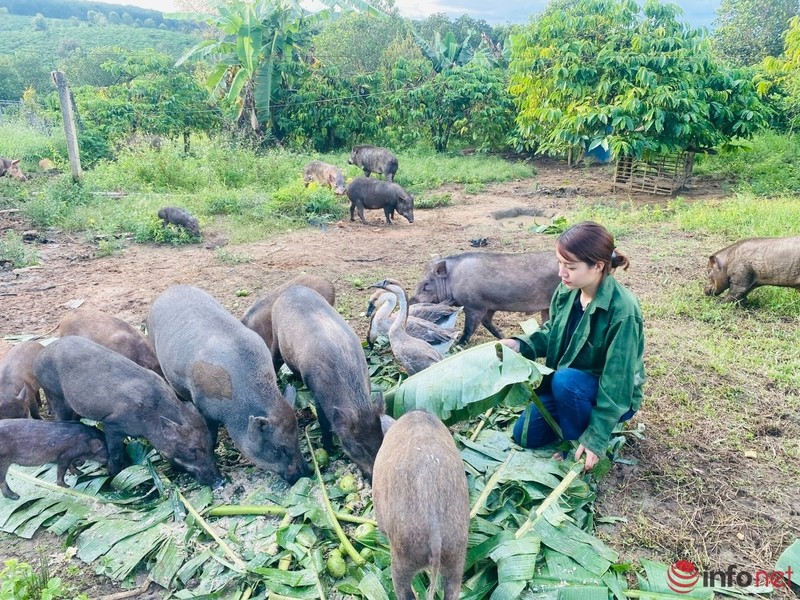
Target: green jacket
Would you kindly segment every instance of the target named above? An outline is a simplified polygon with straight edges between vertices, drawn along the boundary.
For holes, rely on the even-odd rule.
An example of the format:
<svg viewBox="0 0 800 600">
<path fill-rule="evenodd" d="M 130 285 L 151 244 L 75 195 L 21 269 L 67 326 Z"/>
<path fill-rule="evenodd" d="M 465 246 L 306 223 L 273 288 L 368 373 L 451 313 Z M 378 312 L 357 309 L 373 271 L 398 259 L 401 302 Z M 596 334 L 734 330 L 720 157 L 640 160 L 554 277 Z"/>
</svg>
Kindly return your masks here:
<svg viewBox="0 0 800 600">
<path fill-rule="evenodd" d="M 523 356 L 532 360 L 545 356 L 547 366 L 553 369 L 570 367 L 594 374 L 599 378 L 597 404 L 592 410 L 588 427 L 578 441 L 601 458 L 605 453 L 613 430 L 622 415 L 630 409 L 639 410 L 642 398 L 642 387 L 645 378 L 643 356 L 644 346 L 643 319 L 637 298 L 611 275 L 606 275 L 600 285 L 596 295 L 587 307 L 566 349 L 564 343 L 570 310 L 580 290 L 571 290 L 562 284 L 555 290 L 550 307 L 550 318 L 540 330 L 529 336 L 517 336 Z"/>
</svg>

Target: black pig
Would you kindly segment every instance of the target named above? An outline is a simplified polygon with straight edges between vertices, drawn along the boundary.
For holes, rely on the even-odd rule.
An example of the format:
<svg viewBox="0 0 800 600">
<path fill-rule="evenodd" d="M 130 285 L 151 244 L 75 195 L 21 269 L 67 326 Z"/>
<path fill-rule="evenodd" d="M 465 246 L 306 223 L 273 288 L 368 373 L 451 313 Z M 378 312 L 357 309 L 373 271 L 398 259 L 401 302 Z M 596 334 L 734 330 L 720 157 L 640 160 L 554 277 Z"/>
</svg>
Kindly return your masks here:
<svg viewBox="0 0 800 600">
<path fill-rule="evenodd" d="M 68 469 L 74 474 L 81 474 L 74 463 L 86 460 L 94 460 L 103 464 L 107 463 L 108 455 L 102 432 L 95 428 L 78 423 L 52 422 L 39 421 L 28 419 L 7 419 L 0 422 L 0 489 L 5 497 L 15 500 L 20 496 L 12 491 L 5 480 L 9 465 L 36 466 L 52 462 L 57 462 L 57 484 L 62 487 L 68 487 L 63 479 Z"/>
<path fill-rule="evenodd" d="M 412 224 L 414 222 L 413 209 L 415 199 L 396 183 L 365 177 L 356 177 L 347 185 L 345 192 L 351 203 L 350 209 L 351 221 L 354 221 L 354 213 L 356 209 L 363 224 L 367 224 L 364 215 L 364 209 L 383 209 L 387 224 L 391 224 L 395 209 Z"/>
<path fill-rule="evenodd" d="M 203 414 L 214 436 L 220 425 L 224 425 L 234 443 L 244 456 L 263 469 L 277 472 L 291 483 L 311 473 L 300 451 L 297 420 L 292 406 L 279 392 L 269 349 L 260 337 L 241 323 L 211 296 L 198 288 L 182 285 L 171 287 L 155 300 L 147 320 L 148 330 L 165 377 L 181 397 L 194 403 Z"/>
<path fill-rule="evenodd" d="M 383 398 L 373 403 L 367 362 L 359 338 L 337 311 L 316 291 L 296 284 L 279 295 L 272 308 L 274 347 L 291 370 L 301 377 L 314 398 L 320 423 L 323 445 L 327 451 L 332 452 L 332 431 L 337 434 L 345 452 L 367 475 L 371 477 L 374 460 L 383 439 L 380 416 L 384 411 Z"/>
<path fill-rule="evenodd" d="M 397 158 L 391 151 L 386 148 L 367 145 L 353 146 L 348 164 L 353 164 L 362 168 L 366 177 L 369 177 L 372 172 L 384 174 L 387 181 L 392 182 L 398 169 L 398 162 Z"/>
<path fill-rule="evenodd" d="M 164 379 L 119 354 L 83 337 L 67 336 L 52 343 L 41 352 L 34 363 L 34 372 L 57 419 L 68 422 L 82 417 L 102 421 L 109 453 L 109 470 L 112 475 L 118 474 L 125 465 L 124 436 L 143 436 L 166 458 L 192 474 L 200 483 L 217 487 L 222 486 L 222 478 L 214 462 L 211 434 L 203 418 L 192 404 L 181 402 Z"/>
<path fill-rule="evenodd" d="M 162 219 L 165 225 L 172 224 L 183 227 L 195 236 L 200 237 L 201 233 L 198 220 L 187 211 L 178 207 L 163 207 L 158 212 L 158 217 Z"/>
</svg>

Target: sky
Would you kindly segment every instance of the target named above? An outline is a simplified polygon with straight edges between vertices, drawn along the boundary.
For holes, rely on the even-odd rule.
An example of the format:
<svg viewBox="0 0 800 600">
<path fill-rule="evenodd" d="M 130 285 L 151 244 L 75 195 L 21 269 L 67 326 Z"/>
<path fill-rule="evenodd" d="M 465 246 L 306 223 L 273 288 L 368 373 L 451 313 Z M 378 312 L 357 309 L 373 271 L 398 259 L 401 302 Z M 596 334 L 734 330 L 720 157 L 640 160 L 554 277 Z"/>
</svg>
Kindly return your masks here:
<svg viewBox="0 0 800 600">
<path fill-rule="evenodd" d="M 547 0 L 396 0 L 396 5 L 403 16 L 418 19 L 440 11 L 446 13 L 453 19 L 465 13 L 476 19 L 483 19 L 492 24 L 511 22 L 527 22 L 530 15 L 540 13 L 547 4 Z M 671 0 L 684 10 L 684 20 L 694 27 L 710 26 L 715 17 L 715 11 L 721 0 Z M 110 3 L 134 5 L 168 12 L 177 9 L 173 0 L 103 0 Z"/>
</svg>

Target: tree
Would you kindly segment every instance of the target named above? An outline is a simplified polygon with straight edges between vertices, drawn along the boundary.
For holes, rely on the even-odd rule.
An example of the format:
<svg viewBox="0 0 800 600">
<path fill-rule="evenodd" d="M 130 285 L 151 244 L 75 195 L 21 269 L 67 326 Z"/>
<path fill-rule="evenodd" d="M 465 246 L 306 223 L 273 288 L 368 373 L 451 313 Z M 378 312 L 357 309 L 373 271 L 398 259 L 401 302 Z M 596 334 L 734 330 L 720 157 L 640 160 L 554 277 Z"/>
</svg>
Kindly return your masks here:
<svg viewBox="0 0 800 600">
<path fill-rule="evenodd" d="M 278 86 L 281 82 L 285 83 L 290 79 L 295 65 L 307 56 L 305 49 L 309 42 L 309 25 L 319 21 L 322 16 L 329 17 L 330 11 L 310 15 L 302 8 L 300 0 L 231 0 L 226 4 L 218 4 L 219 15 L 189 15 L 214 27 L 221 33 L 218 39 L 205 40 L 188 51 L 175 65 L 180 65 L 191 57 L 217 57 L 219 61 L 207 80 L 207 85 L 214 95 L 221 97 L 238 110 L 236 121 L 239 128 L 261 133 L 262 124 L 271 129 L 272 110 L 271 105 Z M 329 7 L 366 10 L 374 15 L 380 14 L 363 0 L 323 0 Z"/>
<path fill-rule="evenodd" d="M 108 22 L 111 24 L 118 25 L 122 22 L 120 17 L 118 13 L 114 11 L 110 11 L 107 16 Z"/>
<path fill-rule="evenodd" d="M 37 13 L 33 19 L 33 26 L 36 31 L 46 31 L 48 26 L 46 18 L 40 13 Z"/>
<path fill-rule="evenodd" d="M 719 54 L 739 66 L 754 65 L 767 56 L 779 57 L 784 49 L 783 36 L 789 25 L 789 20 L 798 14 L 800 7 L 798 0 L 723 0 L 716 12 L 717 17 L 714 23 L 715 28 L 713 36 L 714 46 Z"/>
<path fill-rule="evenodd" d="M 375 72 L 380 67 L 384 50 L 405 34 L 405 26 L 402 18 L 377 19 L 367 14 L 350 12 L 324 23 L 320 32 L 312 38 L 313 54 L 325 67 L 335 69 L 341 77 L 347 79 Z"/>
<path fill-rule="evenodd" d="M 643 8 L 633 0 L 580 0 L 564 11 L 547 11 L 518 35 L 512 36 L 511 90 L 518 106 L 516 144 L 543 152 L 575 156 L 599 146 L 610 147 L 614 155 L 647 156 L 653 154 L 712 148 L 736 137 L 747 138 L 765 123 L 765 108 L 759 100 L 750 78 L 740 71 L 716 63 L 702 31 L 691 29 L 676 18 L 680 10 L 674 5 L 647 0 Z"/>
<path fill-rule="evenodd" d="M 503 70 L 486 68 L 476 63 L 464 66 L 444 69 L 421 85 L 403 94 L 395 95 L 398 105 L 408 111 L 407 122 L 415 125 L 410 131 L 419 132 L 418 122 L 427 128 L 435 149 L 441 152 L 446 150 L 452 138 L 457 137 L 470 144 L 478 145 L 482 150 L 504 145 L 509 131 L 513 128 L 514 108 L 513 102 L 507 91 Z"/>
</svg>

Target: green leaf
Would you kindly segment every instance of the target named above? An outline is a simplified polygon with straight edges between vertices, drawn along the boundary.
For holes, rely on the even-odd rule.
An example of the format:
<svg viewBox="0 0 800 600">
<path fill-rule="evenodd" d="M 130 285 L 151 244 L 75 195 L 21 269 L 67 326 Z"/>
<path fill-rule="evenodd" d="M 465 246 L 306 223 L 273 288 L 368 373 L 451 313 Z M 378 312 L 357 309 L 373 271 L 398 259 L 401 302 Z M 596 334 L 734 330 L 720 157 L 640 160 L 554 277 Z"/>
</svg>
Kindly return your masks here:
<svg viewBox="0 0 800 600">
<path fill-rule="evenodd" d="M 409 378 L 386 394 L 387 410 L 396 418 L 411 410 L 423 408 L 431 411 L 448 424 L 465 420 L 497 405 L 514 406 L 524 403 L 530 396 L 532 387 L 538 385 L 542 377 L 537 365 L 503 345 L 489 342 L 453 355 Z"/>
</svg>

